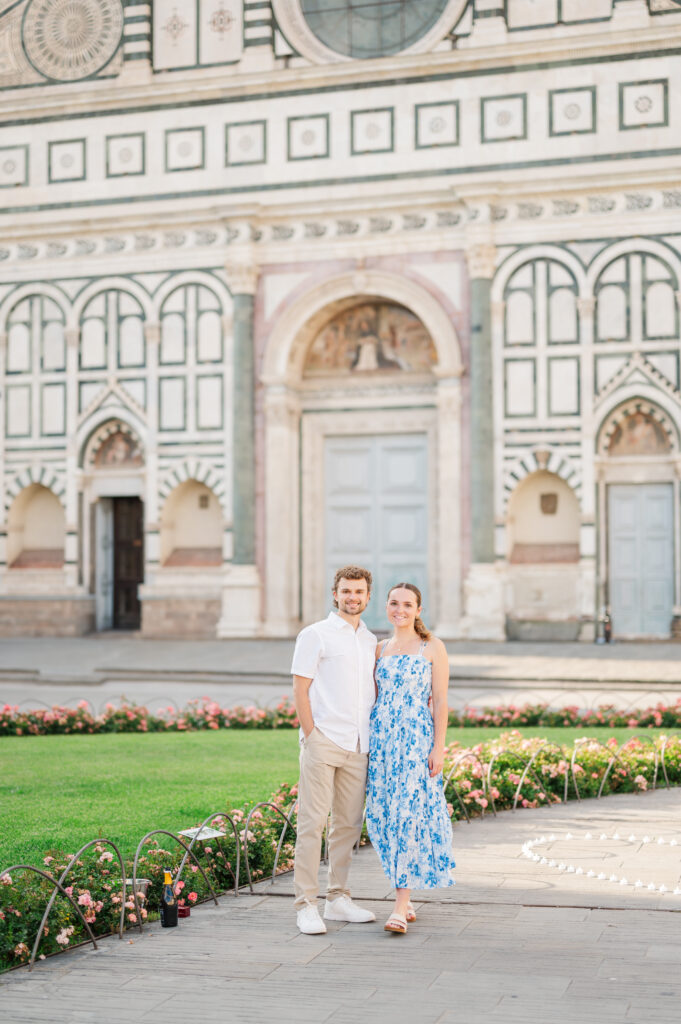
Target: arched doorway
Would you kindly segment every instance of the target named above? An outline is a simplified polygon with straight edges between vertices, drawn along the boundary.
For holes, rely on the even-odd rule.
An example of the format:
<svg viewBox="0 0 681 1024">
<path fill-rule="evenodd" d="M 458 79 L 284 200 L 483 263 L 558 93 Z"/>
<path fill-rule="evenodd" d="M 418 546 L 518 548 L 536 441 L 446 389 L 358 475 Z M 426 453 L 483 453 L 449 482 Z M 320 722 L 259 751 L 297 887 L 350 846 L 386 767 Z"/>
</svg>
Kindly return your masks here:
<svg viewBox="0 0 681 1024">
<path fill-rule="evenodd" d="M 331 608 L 330 583 L 337 566 L 355 561 L 370 568 L 376 581 L 367 621 L 374 627 L 383 626 L 385 590 L 405 576 L 420 584 L 426 593 L 425 613 L 429 622 L 445 635 L 458 635 L 461 591 L 460 539 L 460 351 L 454 327 L 441 306 L 419 284 L 393 275 L 369 271 L 333 279 L 297 301 L 278 321 L 269 340 L 264 360 L 265 434 L 266 631 L 286 636 L 301 623 L 320 618 Z"/>
<path fill-rule="evenodd" d="M 95 597 L 95 624 L 98 631 L 113 629 L 133 630 L 140 628 L 141 618 L 139 588 L 144 580 L 144 520 L 142 496 L 144 492 L 144 460 L 141 441 L 136 431 L 122 419 L 114 418 L 104 422 L 92 432 L 84 448 L 82 457 L 84 512 L 84 569 Z"/>
<path fill-rule="evenodd" d="M 612 411 L 601 426 L 598 438 L 600 529 L 600 573 L 603 584 L 602 598 L 611 615 L 614 635 L 626 638 L 669 637 L 679 598 L 679 491 L 677 466 L 679 446 L 677 430 L 670 416 L 657 403 L 635 395 Z"/>
</svg>

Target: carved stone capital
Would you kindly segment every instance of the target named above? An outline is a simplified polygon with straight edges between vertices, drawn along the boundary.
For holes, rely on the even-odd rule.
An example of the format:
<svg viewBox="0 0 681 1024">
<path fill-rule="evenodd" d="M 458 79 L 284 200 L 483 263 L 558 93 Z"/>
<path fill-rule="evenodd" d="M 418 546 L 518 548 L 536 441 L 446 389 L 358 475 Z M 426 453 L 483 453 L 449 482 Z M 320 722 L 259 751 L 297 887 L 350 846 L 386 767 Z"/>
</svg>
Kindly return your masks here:
<svg viewBox="0 0 681 1024">
<path fill-rule="evenodd" d="M 469 274 L 472 279 L 481 278 L 490 279 L 494 277 L 496 262 L 496 247 L 491 243 L 476 243 L 466 248 L 466 257 L 468 265 Z"/>
<path fill-rule="evenodd" d="M 77 348 L 80 342 L 80 336 L 81 332 L 79 327 L 67 328 L 64 333 L 66 343 L 68 348 Z"/>
<path fill-rule="evenodd" d="M 234 295 L 243 294 L 254 295 L 256 291 L 259 269 L 254 263 L 243 261 L 228 261 L 225 265 L 225 269 L 228 285 L 233 296 Z"/>
<path fill-rule="evenodd" d="M 160 324 L 154 323 L 145 323 L 144 328 L 144 333 L 147 343 L 152 344 L 157 344 L 160 342 L 161 334 L 161 329 Z"/>
<path fill-rule="evenodd" d="M 504 317 L 506 306 L 506 302 L 503 300 L 498 300 L 491 303 L 491 310 L 493 317 L 500 320 Z"/>
<path fill-rule="evenodd" d="M 580 317 L 584 318 L 593 317 L 596 301 L 594 297 L 583 297 L 577 299 L 577 307 Z"/>
<path fill-rule="evenodd" d="M 4 352 L 7 348 L 8 334 L 0 332 L 0 353 Z"/>
</svg>

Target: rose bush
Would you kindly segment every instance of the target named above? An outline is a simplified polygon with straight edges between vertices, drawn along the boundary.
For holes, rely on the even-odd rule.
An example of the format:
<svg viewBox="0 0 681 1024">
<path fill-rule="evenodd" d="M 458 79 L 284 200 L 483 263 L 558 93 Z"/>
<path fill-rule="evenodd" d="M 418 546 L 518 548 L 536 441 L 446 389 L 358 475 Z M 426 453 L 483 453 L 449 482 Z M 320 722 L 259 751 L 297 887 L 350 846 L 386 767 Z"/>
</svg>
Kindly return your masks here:
<svg viewBox="0 0 681 1024">
<path fill-rule="evenodd" d="M 446 791 L 447 800 L 453 805 L 453 818 L 464 818 L 464 813 L 454 792 L 456 786 L 470 816 L 482 814 L 493 803 L 496 810 L 511 809 L 525 767 L 533 755 L 537 755 L 521 787 L 518 806 L 533 807 L 562 801 L 568 777 L 568 799 L 576 799 L 575 781 L 581 798 L 595 797 L 607 772 L 603 795 L 619 792 L 639 792 L 651 788 L 654 782 L 665 785 L 665 772 L 670 785 L 681 785 L 681 737 L 656 737 L 652 743 L 634 737 L 620 747 L 615 737 L 604 741 L 589 739 L 577 744 L 573 773 L 571 766 L 573 748 L 562 748 L 538 738 L 524 738 L 516 729 L 495 739 L 467 748 L 455 742 L 446 748 L 444 776 L 448 776 L 448 766 L 458 762 Z M 664 771 L 661 763 L 664 746 Z M 493 770 L 488 781 L 490 763 Z"/>
<path fill-rule="evenodd" d="M 93 714 L 87 702 L 81 702 L 74 708 L 55 706 L 50 709 L 22 710 L 6 703 L 0 710 L 0 736 L 17 736 L 127 732 L 180 732 L 204 730 L 297 728 L 299 724 L 294 707 L 289 698 L 285 696 L 274 708 L 242 707 L 224 708 L 208 698 L 192 701 L 181 711 L 171 706 L 153 714 L 146 707 L 124 703 L 120 706 L 108 704 L 100 715 Z M 581 709 L 574 705 L 554 709 L 543 703 L 449 710 L 449 727 L 499 727 L 542 726 L 549 727 L 660 728 L 671 729 L 681 727 L 681 699 L 672 705 L 659 704 L 649 708 L 633 710 L 618 709 L 613 705 L 603 705 L 595 709 Z"/>
</svg>

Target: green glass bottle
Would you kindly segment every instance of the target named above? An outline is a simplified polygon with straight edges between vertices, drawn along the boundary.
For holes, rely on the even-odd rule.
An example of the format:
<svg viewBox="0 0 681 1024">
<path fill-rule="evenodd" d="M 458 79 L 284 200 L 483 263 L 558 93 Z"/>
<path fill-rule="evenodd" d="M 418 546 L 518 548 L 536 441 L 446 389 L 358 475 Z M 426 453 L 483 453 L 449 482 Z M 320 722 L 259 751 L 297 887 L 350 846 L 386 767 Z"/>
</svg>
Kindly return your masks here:
<svg viewBox="0 0 681 1024">
<path fill-rule="evenodd" d="M 164 886 L 161 903 L 160 914 L 162 927 L 175 927 L 178 923 L 178 905 L 173 888 L 171 871 L 164 871 Z"/>
</svg>

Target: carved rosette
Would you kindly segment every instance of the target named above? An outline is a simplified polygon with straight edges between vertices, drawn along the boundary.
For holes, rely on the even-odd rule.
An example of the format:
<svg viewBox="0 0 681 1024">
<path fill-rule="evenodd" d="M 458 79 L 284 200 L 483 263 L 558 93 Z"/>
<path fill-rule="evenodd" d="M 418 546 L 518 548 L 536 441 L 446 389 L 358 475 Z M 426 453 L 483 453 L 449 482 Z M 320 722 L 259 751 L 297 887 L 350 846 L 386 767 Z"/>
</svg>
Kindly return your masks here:
<svg viewBox="0 0 681 1024">
<path fill-rule="evenodd" d="M 25 53 L 34 69 L 50 80 L 65 82 L 85 79 L 102 70 L 116 53 L 121 41 L 123 29 L 123 9 L 120 0 L 30 0 L 24 14 L 22 29 L 22 40 Z"/>
</svg>

